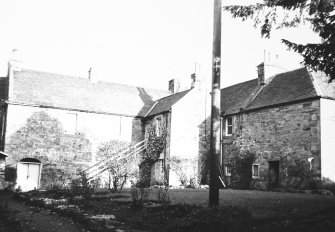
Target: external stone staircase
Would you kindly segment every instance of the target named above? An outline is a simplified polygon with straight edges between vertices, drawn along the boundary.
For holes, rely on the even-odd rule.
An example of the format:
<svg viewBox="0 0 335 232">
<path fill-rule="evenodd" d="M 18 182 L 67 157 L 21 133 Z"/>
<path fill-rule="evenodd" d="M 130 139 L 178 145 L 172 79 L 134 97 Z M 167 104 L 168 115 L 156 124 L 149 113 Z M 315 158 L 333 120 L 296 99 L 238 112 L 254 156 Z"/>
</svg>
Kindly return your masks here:
<svg viewBox="0 0 335 232">
<path fill-rule="evenodd" d="M 100 161 L 86 169 L 84 172 L 88 181 L 91 181 L 100 177 L 105 174 L 108 169 L 110 163 L 113 162 L 117 162 L 122 159 L 126 159 L 137 160 L 139 159 L 139 154 L 146 149 L 146 140 L 144 140 L 140 142 L 135 144 L 130 147 L 120 151 L 117 155 L 112 155 Z"/>
</svg>

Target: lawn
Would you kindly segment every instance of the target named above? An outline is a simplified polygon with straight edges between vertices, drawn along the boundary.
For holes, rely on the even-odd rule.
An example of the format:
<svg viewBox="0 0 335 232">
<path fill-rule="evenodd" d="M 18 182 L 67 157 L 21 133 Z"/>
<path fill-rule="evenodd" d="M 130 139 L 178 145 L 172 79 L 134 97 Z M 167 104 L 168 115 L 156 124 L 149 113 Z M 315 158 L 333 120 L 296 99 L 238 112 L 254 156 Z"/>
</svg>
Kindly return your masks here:
<svg viewBox="0 0 335 232">
<path fill-rule="evenodd" d="M 147 231 L 226 231 L 250 231 L 250 227 L 254 231 L 301 231 L 308 232 L 335 231 L 335 196 L 298 193 L 290 193 L 244 190 L 220 190 L 220 204 L 223 208 L 223 211 L 211 212 L 207 210 L 209 190 L 205 189 L 172 189 L 168 190 L 169 197 L 171 201 L 171 205 L 166 208 L 158 207 L 152 207 L 156 204 L 150 204 L 145 207 L 134 207 L 129 189 L 125 189 L 120 193 L 113 194 L 106 190 L 99 190 L 91 200 L 79 200 L 74 203 L 89 215 L 115 215 L 117 219 L 132 228 Z M 157 202 L 157 195 L 151 196 L 151 202 Z M 188 226 L 191 221 L 193 225 L 186 230 L 184 226 Z M 232 229 L 233 226 L 238 226 L 240 230 Z M 152 193 L 157 193 L 157 189 L 153 189 Z M 248 211 L 252 214 L 251 218 Z M 216 227 L 212 228 L 214 223 Z M 214 218 L 214 222 L 210 221 Z M 43 196 L 50 198 L 50 196 Z"/>
<path fill-rule="evenodd" d="M 220 206 L 225 206 L 230 205 L 246 207 L 252 213 L 254 217 L 275 217 L 295 215 L 302 216 L 306 215 L 335 206 L 335 196 L 327 196 L 314 194 L 294 193 L 271 192 L 265 191 L 243 190 L 236 190 L 226 189 L 219 192 Z M 205 189 L 187 189 L 177 190 L 169 190 L 170 198 L 173 204 L 180 203 L 194 204 L 206 207 L 208 204 L 208 200 L 209 190 Z"/>
</svg>

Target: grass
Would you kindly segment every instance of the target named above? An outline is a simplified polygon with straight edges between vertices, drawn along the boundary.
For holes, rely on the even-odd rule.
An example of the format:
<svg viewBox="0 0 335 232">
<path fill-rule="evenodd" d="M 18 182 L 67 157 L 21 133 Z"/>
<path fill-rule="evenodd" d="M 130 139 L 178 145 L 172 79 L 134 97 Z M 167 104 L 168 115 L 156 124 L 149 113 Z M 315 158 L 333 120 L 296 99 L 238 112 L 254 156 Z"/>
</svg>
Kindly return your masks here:
<svg viewBox="0 0 335 232">
<path fill-rule="evenodd" d="M 335 196 L 326 196 L 313 194 L 293 193 L 269 192 L 265 191 L 243 190 L 236 190 L 226 189 L 219 192 L 220 206 L 230 205 L 247 207 L 254 217 L 262 218 L 263 217 L 274 217 L 287 216 L 292 214 L 300 216 L 308 215 L 308 214 L 331 207 L 335 207 Z M 169 190 L 170 198 L 173 204 L 180 203 L 194 204 L 205 207 L 208 207 L 208 197 L 209 193 L 207 189 L 184 189 L 182 190 Z"/>
<path fill-rule="evenodd" d="M 335 231 L 335 197 L 331 196 L 297 193 L 265 192 L 265 191 L 240 190 L 232 190 L 226 189 L 220 191 L 220 206 L 227 208 L 236 206 L 241 209 L 246 208 L 252 215 L 252 219 L 251 223 L 241 223 L 256 229 L 252 231 L 311 231 Z M 122 193 L 113 194 L 108 191 L 103 190 L 99 190 L 95 197 L 89 201 L 79 201 L 78 205 L 90 214 L 110 214 L 115 215 L 117 219 L 133 228 L 148 231 L 176 231 L 169 226 L 178 223 L 183 226 L 187 221 L 185 221 L 189 216 L 182 215 L 175 217 L 181 212 L 185 213 L 185 209 L 190 209 L 196 212 L 208 206 L 208 200 L 209 190 L 205 189 L 170 189 L 169 194 L 172 205 L 168 209 L 166 213 L 161 210 L 151 210 L 139 207 L 133 207 L 129 189 L 125 189 Z M 198 221 L 195 213 L 192 219 L 190 215 L 190 220 Z M 191 227 L 193 231 L 203 231 L 201 230 L 195 230 Z"/>
</svg>

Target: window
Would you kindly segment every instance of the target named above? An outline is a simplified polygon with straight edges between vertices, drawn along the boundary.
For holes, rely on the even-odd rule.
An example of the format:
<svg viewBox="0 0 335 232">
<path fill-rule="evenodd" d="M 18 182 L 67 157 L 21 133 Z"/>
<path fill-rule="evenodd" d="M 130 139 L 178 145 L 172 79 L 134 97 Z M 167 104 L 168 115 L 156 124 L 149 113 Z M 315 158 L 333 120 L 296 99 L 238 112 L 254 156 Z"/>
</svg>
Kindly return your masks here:
<svg viewBox="0 0 335 232">
<path fill-rule="evenodd" d="M 160 170 L 161 168 L 161 173 L 164 173 L 164 160 L 162 158 L 161 163 L 161 167 Z"/>
<path fill-rule="evenodd" d="M 157 136 L 161 136 L 162 130 L 162 118 L 161 116 L 157 116 L 155 119 L 155 126 L 156 134 Z"/>
<path fill-rule="evenodd" d="M 259 178 L 259 164 L 253 164 L 252 167 L 252 177 L 255 178 Z"/>
<path fill-rule="evenodd" d="M 229 117 L 227 118 L 226 119 L 226 136 L 228 136 L 232 135 L 233 131 L 233 117 Z"/>
<path fill-rule="evenodd" d="M 231 176 L 231 166 L 232 165 L 228 164 L 224 166 L 225 168 L 224 167 L 225 171 L 225 175 L 227 176 Z"/>
</svg>

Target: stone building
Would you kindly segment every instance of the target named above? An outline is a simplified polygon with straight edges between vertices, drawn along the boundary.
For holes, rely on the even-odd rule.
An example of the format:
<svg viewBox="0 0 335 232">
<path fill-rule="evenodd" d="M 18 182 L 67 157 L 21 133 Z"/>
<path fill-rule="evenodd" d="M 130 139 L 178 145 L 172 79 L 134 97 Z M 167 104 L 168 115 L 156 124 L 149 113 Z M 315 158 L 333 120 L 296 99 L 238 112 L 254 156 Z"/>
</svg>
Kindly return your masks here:
<svg viewBox="0 0 335 232">
<path fill-rule="evenodd" d="M 288 186 L 293 181 L 289 174 L 289 167 L 296 167 L 300 163 L 309 163 L 309 169 L 324 180 L 335 181 L 335 172 L 333 167 L 335 163 L 335 145 L 333 133 L 335 129 L 335 82 L 329 83 L 327 77 L 320 73 L 310 72 L 305 68 L 284 72 L 279 70 L 275 76 L 272 68 L 262 63 L 258 68 L 258 78 L 222 89 L 221 93 L 222 131 L 222 144 L 224 148 L 233 144 L 256 153 L 256 159 L 252 167 L 253 186 L 257 188 L 282 187 Z M 229 160 L 223 159 L 226 179 L 228 183 L 231 175 Z"/>
<path fill-rule="evenodd" d="M 42 185 L 51 183 L 60 176 L 64 176 L 64 172 L 75 172 L 93 164 L 95 160 L 95 153 L 98 146 L 104 142 L 112 140 L 121 140 L 131 143 L 135 143 L 144 139 L 142 122 L 143 118 L 155 100 L 170 94 L 169 91 L 150 89 L 119 84 L 94 81 L 94 77 L 82 78 L 18 68 L 13 61 L 9 65 L 8 76 L 0 78 L 0 129 L 1 133 L 0 142 L 0 150 L 8 154 L 5 166 L 9 169 L 16 169 L 18 163 L 23 159 L 32 158 L 39 160 L 43 163 L 42 176 Z M 16 182 L 15 174 L 11 181 Z M 30 176 L 28 172 L 25 176 Z"/>
<path fill-rule="evenodd" d="M 6 163 L 7 172 L 12 173 L 10 181 L 21 187 L 25 186 L 25 190 L 47 186 L 52 183 L 65 181 L 63 177 L 70 179 L 77 173 L 96 162 L 95 157 L 98 146 L 105 142 L 112 140 L 124 141 L 134 144 L 144 140 L 150 125 L 154 126 L 159 134 L 163 127 L 168 131 L 167 144 L 160 158 L 152 167 L 151 184 L 159 179 L 159 175 L 163 172 L 168 181 L 173 173 L 170 169 L 169 156 L 177 156 L 195 161 L 199 154 L 198 145 L 199 131 L 198 127 L 205 116 L 204 107 L 204 92 L 200 90 L 198 83 L 193 75 L 192 87 L 182 92 L 177 80 L 171 80 L 169 84 L 169 90 L 150 89 L 126 85 L 96 81 L 90 70 L 88 78 L 82 78 L 50 73 L 21 68 L 14 62 L 9 62 L 8 76 L 0 78 L 0 117 L 1 126 L 0 151 L 4 151 L 8 156 Z M 22 181 L 26 177 L 34 180 Z M 29 186 L 21 182 L 30 182 Z M 197 163 L 194 168 L 198 168 Z"/>
</svg>

